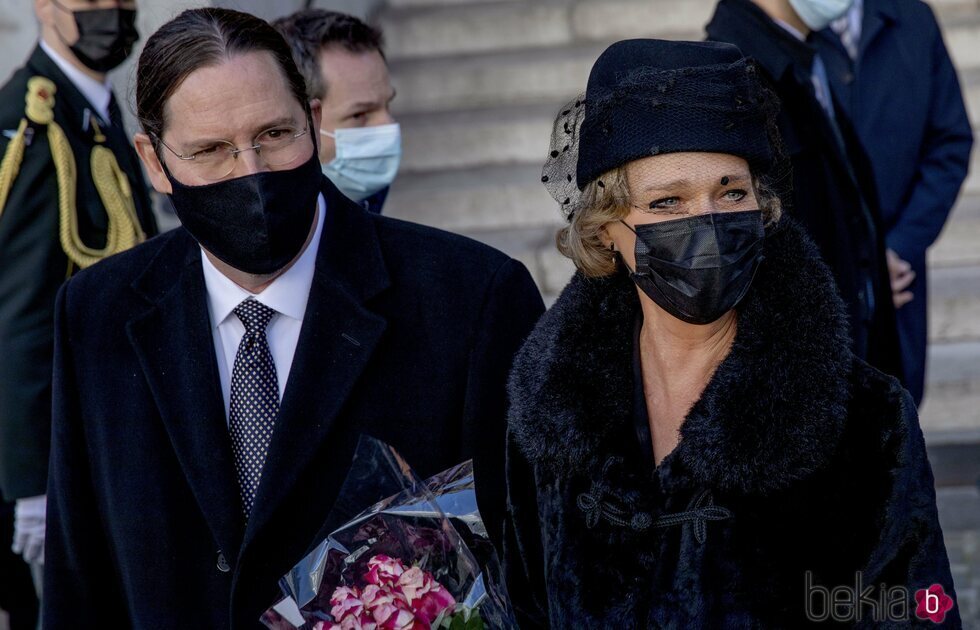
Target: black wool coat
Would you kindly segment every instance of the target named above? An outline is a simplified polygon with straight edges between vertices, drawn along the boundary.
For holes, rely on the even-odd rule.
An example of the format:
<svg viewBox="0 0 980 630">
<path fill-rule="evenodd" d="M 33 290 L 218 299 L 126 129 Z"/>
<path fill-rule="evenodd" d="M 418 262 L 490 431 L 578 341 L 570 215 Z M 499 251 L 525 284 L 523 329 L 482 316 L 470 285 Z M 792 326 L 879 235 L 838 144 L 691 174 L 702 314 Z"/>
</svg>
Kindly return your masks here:
<svg viewBox="0 0 980 630">
<path fill-rule="evenodd" d="M 815 242 L 831 271 L 848 310 L 853 350 L 856 355 L 887 374 L 902 378 L 901 352 L 885 257 L 885 235 L 870 165 L 843 110 L 836 108 L 837 133 L 816 97 L 811 76 L 816 49 L 808 43 L 800 41 L 771 19 L 752 0 L 720 0 L 705 30 L 709 40 L 735 44 L 745 55 L 754 59 L 779 99 L 781 106 L 777 121 L 784 152 L 792 167 L 791 194 L 781 190 L 787 213 L 801 223 Z M 776 188 L 782 188 L 786 182 L 779 181 Z"/>
<path fill-rule="evenodd" d="M 508 455 L 509 515 L 505 560 L 510 588 L 526 627 L 585 628 L 794 628 L 808 624 L 807 600 L 812 618 L 830 613 L 821 590 L 856 584 L 856 571 L 877 601 L 888 587 L 905 587 L 892 614 L 916 622 L 914 591 L 937 583 L 955 600 L 947 556 L 937 515 L 933 477 L 913 404 L 897 381 L 855 358 L 848 348 L 846 313 L 814 245 L 789 218 L 767 229 L 764 258 L 749 293 L 738 307 L 738 327 L 733 346 L 682 423 L 679 445 L 655 468 L 650 447 L 641 448 L 634 428 L 634 326 L 639 304 L 636 289 L 625 273 L 602 279 L 575 277 L 520 350 L 511 376 Z M 874 626 L 872 606 L 861 606 L 863 624 Z M 946 628 L 960 625 L 956 607 L 945 616 Z"/>
<path fill-rule="evenodd" d="M 306 312 L 250 519 L 243 516 L 215 355 L 199 246 L 182 227 L 78 273 L 59 295 L 55 349 L 54 400 L 43 611 L 45 628 L 257 628 L 260 614 L 279 596 L 278 580 L 302 558 L 316 537 L 340 525 L 333 509 L 361 434 L 369 434 L 394 446 L 423 478 L 472 457 L 480 484 L 476 495 L 492 536 L 500 532 L 504 509 L 505 384 L 513 357 L 543 310 L 540 295 L 524 266 L 496 250 L 461 236 L 365 212 L 323 178 L 326 213 Z"/>
</svg>

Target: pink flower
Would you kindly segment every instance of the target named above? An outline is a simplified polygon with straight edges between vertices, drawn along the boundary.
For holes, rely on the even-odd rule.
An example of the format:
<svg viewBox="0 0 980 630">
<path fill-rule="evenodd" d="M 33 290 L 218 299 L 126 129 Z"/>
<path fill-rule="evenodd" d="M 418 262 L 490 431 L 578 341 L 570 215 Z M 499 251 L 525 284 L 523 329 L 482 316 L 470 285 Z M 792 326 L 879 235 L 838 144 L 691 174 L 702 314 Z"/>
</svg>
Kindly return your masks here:
<svg viewBox="0 0 980 630">
<path fill-rule="evenodd" d="M 407 568 L 398 559 L 394 559 L 384 555 L 378 555 L 371 558 L 368 562 L 368 571 L 364 577 L 365 581 L 373 585 L 391 584 L 395 582 Z"/>
<path fill-rule="evenodd" d="M 336 588 L 330 600 L 332 605 L 330 613 L 334 620 L 342 620 L 350 616 L 357 617 L 362 614 L 364 607 L 361 594 L 356 587 L 351 588 L 344 586 Z"/>
<path fill-rule="evenodd" d="M 331 625 L 329 630 L 377 630 L 377 625 L 368 618 L 360 618 L 353 616 L 345 617 L 340 623 L 335 623 Z"/>
<path fill-rule="evenodd" d="M 388 586 L 383 587 L 371 584 L 365 587 L 364 591 L 362 594 L 361 599 L 367 612 L 371 611 L 375 608 L 388 604 L 394 604 L 397 596 L 397 594 L 390 591 Z"/>
<path fill-rule="evenodd" d="M 428 625 L 432 624 L 440 614 L 455 607 L 456 603 L 454 599 L 448 591 L 436 582 L 433 588 L 422 596 L 413 609 L 417 617 Z"/>
<path fill-rule="evenodd" d="M 395 585 L 396 593 L 400 593 L 415 614 L 420 620 L 430 624 L 444 611 L 455 606 L 455 600 L 445 588 L 435 581 L 430 573 L 422 571 L 419 567 L 413 567 L 402 574 Z"/>
<path fill-rule="evenodd" d="M 372 608 L 373 621 L 377 622 L 379 629 L 388 630 L 413 630 L 417 627 L 428 630 L 429 625 L 417 626 L 415 617 L 411 611 L 397 606 L 393 603 L 384 603 Z"/>
</svg>

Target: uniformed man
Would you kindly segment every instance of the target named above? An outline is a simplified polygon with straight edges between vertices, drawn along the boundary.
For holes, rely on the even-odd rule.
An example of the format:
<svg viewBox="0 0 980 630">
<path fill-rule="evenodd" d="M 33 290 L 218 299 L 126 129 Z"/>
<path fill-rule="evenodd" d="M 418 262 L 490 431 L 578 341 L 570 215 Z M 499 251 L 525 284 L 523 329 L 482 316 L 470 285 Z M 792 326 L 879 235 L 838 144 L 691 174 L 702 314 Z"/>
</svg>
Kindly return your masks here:
<svg viewBox="0 0 980 630">
<path fill-rule="evenodd" d="M 139 36 L 135 28 L 135 3 L 100 0 L 34 0 L 34 7 L 40 26 L 40 41 L 27 62 L 0 90 L 0 306 L 0 496 L 16 503 L 13 548 L 31 565 L 37 583 L 43 560 L 50 419 L 54 301 L 59 287 L 73 273 L 140 242 L 156 232 L 146 185 L 122 124 L 121 113 L 105 74 L 127 58 Z"/>
</svg>

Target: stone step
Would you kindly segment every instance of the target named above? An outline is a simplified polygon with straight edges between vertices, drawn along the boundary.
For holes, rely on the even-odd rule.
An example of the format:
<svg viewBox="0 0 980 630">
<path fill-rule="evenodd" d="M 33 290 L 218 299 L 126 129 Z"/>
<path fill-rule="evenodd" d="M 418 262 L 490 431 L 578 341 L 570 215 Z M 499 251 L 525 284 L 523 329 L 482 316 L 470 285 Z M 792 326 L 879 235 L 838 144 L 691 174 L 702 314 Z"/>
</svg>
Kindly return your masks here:
<svg viewBox="0 0 980 630">
<path fill-rule="evenodd" d="M 547 155 L 553 121 L 564 102 L 545 104 L 515 105 L 491 108 L 480 108 L 441 113 L 408 114 L 399 118 L 403 132 L 403 156 L 402 167 L 404 172 L 464 168 L 489 165 L 543 162 Z"/>
<path fill-rule="evenodd" d="M 969 118 L 972 123 L 975 137 L 980 137 L 980 101 L 980 69 L 973 69 L 968 71 L 959 73 L 960 82 Z M 980 46 L 980 42 L 976 45 Z"/>
<path fill-rule="evenodd" d="M 443 112 L 463 108 L 536 103 L 559 104 L 584 91 L 591 66 L 608 43 L 566 46 L 529 50 L 514 50 L 489 54 L 466 55 L 419 60 L 393 60 L 390 64 L 392 80 L 399 96 L 393 104 L 396 116 L 403 113 L 425 111 Z"/>
<path fill-rule="evenodd" d="M 393 216 L 453 231 L 475 231 L 535 227 L 552 224 L 560 217 L 557 204 L 548 194 L 540 182 L 540 166 L 519 164 L 506 166 L 493 166 L 412 174 L 396 179 L 384 211 Z"/>
<path fill-rule="evenodd" d="M 927 259 L 931 267 L 961 267 L 980 264 L 980 190 L 980 175 L 976 170 L 980 165 L 979 152 L 975 151 L 971 173 L 964 187 L 964 193 L 958 201 L 937 241 L 927 254 Z"/>
<path fill-rule="evenodd" d="M 636 36 L 700 38 L 703 27 L 712 13 L 714 5 L 712 0 L 592 0 L 578 1 L 538 0 L 519 2 L 469 2 L 438 6 L 395 8 L 382 14 L 380 22 L 386 34 L 386 53 L 392 59 L 444 56 L 563 45 L 586 41 L 613 40 Z"/>
<path fill-rule="evenodd" d="M 974 482 L 974 485 L 948 486 L 938 486 L 936 493 L 936 500 L 940 525 L 944 533 L 965 532 L 975 532 L 980 531 L 980 492 Z M 951 570 L 959 564 L 953 559 L 958 559 L 952 550 L 949 550 Z M 959 592 L 959 581 L 955 583 Z"/>
<path fill-rule="evenodd" d="M 483 3 L 487 0 L 387 0 L 386 4 L 391 8 L 396 9 L 410 8 L 408 7 L 429 9 L 436 8 L 444 8 L 452 6 Z M 528 0 L 497 0 L 501 3 L 510 3 L 519 4 Z M 958 0 L 944 0 L 947 1 L 960 1 Z"/>
<path fill-rule="evenodd" d="M 980 340 L 980 266 L 968 266 L 964 267 L 935 267 L 928 270 L 929 278 L 929 339 L 933 342 L 946 342 L 970 340 Z"/>
<path fill-rule="evenodd" d="M 945 343 L 930 343 L 927 356 L 927 377 L 929 386 L 935 392 L 967 395 L 980 394 L 980 340 L 964 340 Z M 970 412 L 971 417 L 980 418 L 980 406 Z"/>
<path fill-rule="evenodd" d="M 380 23 L 386 34 L 388 56 L 394 60 L 527 49 L 586 42 L 609 41 L 637 37 L 701 39 L 705 25 L 714 12 L 715 0 L 545 0 L 517 2 L 443 0 L 429 5 L 396 5 L 381 14 Z M 980 65 L 980 54 L 972 44 L 980 32 L 980 21 L 971 19 L 980 13 L 980 9 L 971 10 L 968 1 L 941 1 L 935 5 L 947 34 L 947 41 L 954 58 L 962 65 Z"/>
</svg>

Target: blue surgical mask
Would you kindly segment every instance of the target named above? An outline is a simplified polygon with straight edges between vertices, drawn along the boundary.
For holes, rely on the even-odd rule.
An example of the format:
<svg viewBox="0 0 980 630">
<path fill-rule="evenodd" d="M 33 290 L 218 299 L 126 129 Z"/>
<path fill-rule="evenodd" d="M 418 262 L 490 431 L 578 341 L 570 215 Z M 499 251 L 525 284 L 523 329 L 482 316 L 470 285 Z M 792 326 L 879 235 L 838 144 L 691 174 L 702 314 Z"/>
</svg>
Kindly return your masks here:
<svg viewBox="0 0 980 630">
<path fill-rule="evenodd" d="M 401 141 L 400 124 L 394 124 L 356 128 L 339 128 L 333 133 L 321 130 L 322 134 L 334 138 L 336 146 L 336 157 L 328 163 L 321 165 L 323 172 L 343 194 L 354 201 L 359 202 L 391 185 L 397 172 L 401 156 Z"/>
<path fill-rule="evenodd" d="M 789 0 L 790 4 L 803 22 L 813 31 L 818 31 L 827 27 L 830 23 L 846 14 L 853 4 L 853 0 Z"/>
</svg>

